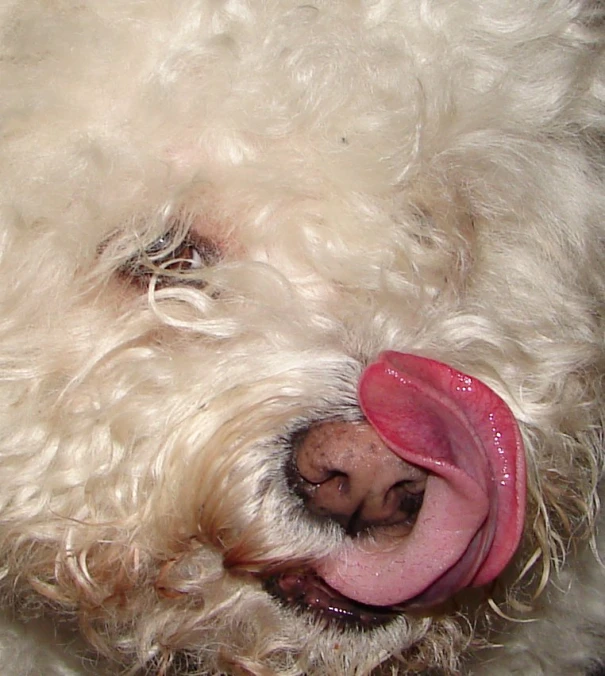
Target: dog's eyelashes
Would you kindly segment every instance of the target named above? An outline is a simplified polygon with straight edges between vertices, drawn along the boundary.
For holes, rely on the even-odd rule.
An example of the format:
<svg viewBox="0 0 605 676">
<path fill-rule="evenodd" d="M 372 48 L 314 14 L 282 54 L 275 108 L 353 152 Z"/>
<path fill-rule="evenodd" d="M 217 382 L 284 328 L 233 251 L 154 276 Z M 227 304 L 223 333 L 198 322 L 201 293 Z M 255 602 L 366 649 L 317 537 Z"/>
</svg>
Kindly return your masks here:
<svg viewBox="0 0 605 676">
<path fill-rule="evenodd" d="M 217 244 L 210 239 L 197 233 L 189 232 L 183 235 L 174 231 L 167 231 L 155 240 L 143 250 L 129 257 L 119 268 L 119 274 L 138 286 L 148 287 L 153 279 L 156 288 L 184 284 L 203 289 L 208 283 L 198 274 L 201 270 L 215 265 L 221 258 L 221 251 Z"/>
<path fill-rule="evenodd" d="M 220 251 L 217 245 L 210 239 L 204 236 L 191 232 L 180 238 L 170 231 L 162 235 L 144 250 L 144 255 L 156 263 L 166 263 L 171 259 L 184 261 L 190 264 L 192 268 L 206 267 L 215 263 L 220 259 Z"/>
<path fill-rule="evenodd" d="M 155 267 L 159 266 L 165 269 L 197 269 L 215 264 L 221 257 L 220 249 L 211 239 L 193 232 L 180 237 L 170 231 L 161 236 L 145 249 L 142 256 L 153 263 Z"/>
</svg>

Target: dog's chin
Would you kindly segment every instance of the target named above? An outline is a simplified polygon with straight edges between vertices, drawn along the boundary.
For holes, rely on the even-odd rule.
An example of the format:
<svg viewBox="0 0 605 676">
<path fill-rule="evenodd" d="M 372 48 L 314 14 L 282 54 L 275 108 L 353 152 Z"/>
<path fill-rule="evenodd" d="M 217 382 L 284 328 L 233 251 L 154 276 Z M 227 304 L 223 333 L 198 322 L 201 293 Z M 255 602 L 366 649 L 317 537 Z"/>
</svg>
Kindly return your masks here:
<svg viewBox="0 0 605 676">
<path fill-rule="evenodd" d="M 375 606 L 363 604 L 345 596 L 334 589 L 312 570 L 308 569 L 277 574 L 265 579 L 264 584 L 266 591 L 283 605 L 303 612 L 307 612 L 332 625 L 363 630 L 369 630 L 383 626 L 395 620 L 402 613 L 402 608 L 397 606 Z"/>
</svg>

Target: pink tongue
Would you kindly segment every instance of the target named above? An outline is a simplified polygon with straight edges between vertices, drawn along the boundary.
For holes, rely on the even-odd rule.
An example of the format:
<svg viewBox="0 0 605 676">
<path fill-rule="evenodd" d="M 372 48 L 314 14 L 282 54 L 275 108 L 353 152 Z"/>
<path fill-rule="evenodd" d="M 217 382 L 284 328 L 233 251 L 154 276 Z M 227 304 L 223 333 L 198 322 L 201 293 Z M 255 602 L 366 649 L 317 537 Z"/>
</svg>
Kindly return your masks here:
<svg viewBox="0 0 605 676">
<path fill-rule="evenodd" d="M 359 402 L 367 419 L 390 449 L 405 461 L 429 471 L 423 504 L 411 533 L 396 540 L 349 539 L 340 551 L 320 563 L 318 571 L 328 584 L 349 598 L 371 605 L 392 605 L 408 601 L 416 605 L 429 605 L 441 602 L 463 587 L 485 585 L 500 573 L 515 552 L 521 536 L 525 506 L 525 458 L 518 428 L 510 409 L 494 392 L 481 382 L 437 361 L 398 352 L 385 352 L 362 373 L 359 385 Z"/>
</svg>

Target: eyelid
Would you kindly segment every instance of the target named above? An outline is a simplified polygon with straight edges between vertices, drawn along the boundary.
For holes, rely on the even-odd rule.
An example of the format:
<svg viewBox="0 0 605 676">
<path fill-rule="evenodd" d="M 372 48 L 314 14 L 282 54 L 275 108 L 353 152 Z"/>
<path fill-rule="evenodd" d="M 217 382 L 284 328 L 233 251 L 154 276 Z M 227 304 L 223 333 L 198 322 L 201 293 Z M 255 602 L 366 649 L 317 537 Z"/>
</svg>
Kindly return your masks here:
<svg viewBox="0 0 605 676">
<path fill-rule="evenodd" d="M 146 287 L 153 276 L 156 278 L 156 288 L 180 284 L 185 284 L 203 288 L 207 283 L 194 274 L 198 271 L 213 266 L 221 260 L 222 253 L 218 245 L 209 238 L 194 231 L 189 231 L 181 234 L 175 229 L 168 230 L 143 250 L 129 257 L 119 269 L 120 273 L 134 283 Z"/>
</svg>

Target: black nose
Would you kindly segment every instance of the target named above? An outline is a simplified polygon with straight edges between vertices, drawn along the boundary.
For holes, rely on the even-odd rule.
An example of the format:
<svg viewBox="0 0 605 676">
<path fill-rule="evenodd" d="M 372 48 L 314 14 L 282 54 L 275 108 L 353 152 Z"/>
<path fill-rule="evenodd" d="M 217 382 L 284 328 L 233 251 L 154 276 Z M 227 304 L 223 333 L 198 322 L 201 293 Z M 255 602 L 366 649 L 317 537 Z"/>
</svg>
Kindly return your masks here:
<svg viewBox="0 0 605 676">
<path fill-rule="evenodd" d="M 292 485 L 297 494 L 301 496 L 310 512 L 337 522 L 351 535 L 375 528 L 398 527 L 399 532 L 411 529 L 421 505 L 426 481 L 426 472 L 402 460 L 386 446 L 367 422 L 330 421 L 314 425 L 299 435 L 294 445 Z"/>
</svg>

